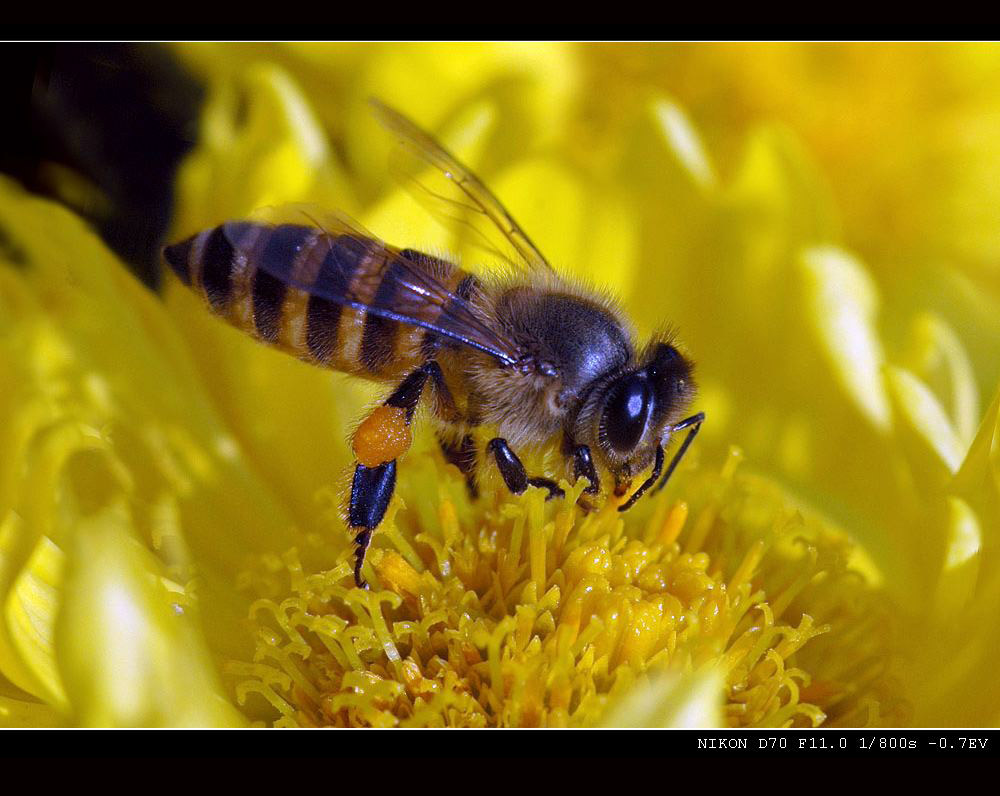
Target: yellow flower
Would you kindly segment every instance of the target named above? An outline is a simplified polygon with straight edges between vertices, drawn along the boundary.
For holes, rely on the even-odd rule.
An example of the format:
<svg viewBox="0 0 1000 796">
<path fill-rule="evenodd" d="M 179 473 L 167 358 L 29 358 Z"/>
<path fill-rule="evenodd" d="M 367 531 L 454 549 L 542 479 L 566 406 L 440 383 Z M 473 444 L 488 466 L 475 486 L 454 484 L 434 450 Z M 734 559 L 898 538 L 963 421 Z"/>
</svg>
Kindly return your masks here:
<svg viewBox="0 0 1000 796">
<path fill-rule="evenodd" d="M 352 588 L 350 541 L 338 512 L 351 462 L 346 433 L 377 392 L 256 345 L 214 319 L 173 280 L 161 300 L 145 291 L 70 212 L 0 183 L 0 553 L 0 721 L 11 724 L 164 725 L 277 724 L 638 726 L 991 725 L 1000 717 L 1000 692 L 993 686 L 1000 582 L 992 557 L 1000 524 L 1000 337 L 994 333 L 1000 295 L 985 269 L 987 248 L 962 248 L 941 229 L 914 271 L 942 289 L 934 301 L 909 285 L 905 268 L 884 261 L 889 233 L 854 203 L 870 176 L 860 133 L 829 140 L 798 119 L 852 105 L 808 78 L 803 63 L 848 63 L 844 86 L 870 78 L 854 49 L 734 48 L 394 44 L 374 46 L 182 46 L 177 51 L 210 85 L 198 145 L 178 175 L 175 238 L 271 204 L 306 201 L 346 210 L 387 240 L 476 262 L 480 255 L 433 222 L 383 175 L 391 140 L 372 122 L 364 99 L 375 94 L 432 128 L 485 178 L 559 269 L 617 290 L 643 333 L 671 322 L 698 361 L 705 429 L 665 493 L 620 516 L 611 505 L 585 516 L 572 500 L 544 502 L 536 489 L 517 499 L 492 486 L 475 502 L 424 433 L 401 465 L 399 493 L 369 555 L 370 593 Z M 989 61 L 960 48 L 932 48 L 933 58 L 962 86 Z M 931 94 L 869 124 L 888 150 L 910 113 L 935 107 Z M 892 196 L 899 218 L 923 218 L 937 200 L 920 194 Z M 868 48 L 908 74 L 919 74 L 920 51 Z M 802 83 L 789 110 L 770 100 L 788 73 Z M 963 105 L 962 117 L 985 118 L 991 97 Z M 912 234 L 899 249 L 917 254 L 932 241 Z M 712 76 L 722 74 L 733 95 L 711 96 Z M 535 468 L 554 463 L 554 452 L 539 450 Z M 940 132 L 943 150 L 968 151 Z M 792 125 L 752 124 L 757 113 Z M 979 194 L 968 177 L 956 196 Z M 973 149 L 1000 156 L 982 137 Z M 719 131 L 736 118 L 739 136 Z"/>
</svg>

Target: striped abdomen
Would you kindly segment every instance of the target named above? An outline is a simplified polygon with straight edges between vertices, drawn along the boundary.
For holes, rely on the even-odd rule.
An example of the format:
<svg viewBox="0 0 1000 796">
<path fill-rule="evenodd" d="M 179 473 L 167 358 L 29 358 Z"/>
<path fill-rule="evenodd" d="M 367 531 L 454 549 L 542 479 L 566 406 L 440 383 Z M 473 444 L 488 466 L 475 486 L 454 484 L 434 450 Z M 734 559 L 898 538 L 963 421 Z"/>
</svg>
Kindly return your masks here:
<svg viewBox="0 0 1000 796">
<path fill-rule="evenodd" d="M 409 314 L 432 325 L 440 308 L 430 303 L 413 308 L 413 293 L 404 295 L 402 281 L 414 282 L 414 265 L 452 292 L 467 293 L 474 279 L 450 263 L 411 251 L 399 252 L 374 240 L 354 234 L 335 235 L 313 227 L 290 224 L 273 225 L 250 222 L 230 222 L 166 248 L 163 257 L 183 282 L 204 295 L 214 312 L 255 337 L 313 363 L 369 378 L 399 379 L 435 354 L 440 339 L 432 331 L 315 295 L 338 296 L 361 305 L 393 308 L 395 299 L 410 302 Z"/>
</svg>

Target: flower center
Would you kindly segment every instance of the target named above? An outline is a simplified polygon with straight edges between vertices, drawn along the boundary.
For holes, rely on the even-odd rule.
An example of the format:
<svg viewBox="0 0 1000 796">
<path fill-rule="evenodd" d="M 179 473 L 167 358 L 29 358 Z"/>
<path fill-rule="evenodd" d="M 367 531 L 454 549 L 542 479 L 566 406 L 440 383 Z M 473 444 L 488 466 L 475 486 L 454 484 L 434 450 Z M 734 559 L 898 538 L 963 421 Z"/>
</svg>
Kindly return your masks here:
<svg viewBox="0 0 1000 796">
<path fill-rule="evenodd" d="M 793 509 L 775 485 L 736 472 L 736 451 L 719 472 L 701 469 L 678 474 L 677 486 L 686 501 L 653 500 L 623 517 L 610 506 L 586 514 L 575 504 L 585 484 L 567 488 L 567 500 L 546 502 L 540 491 L 469 502 L 460 479 L 430 454 L 413 454 L 413 478 L 401 486 L 404 500 L 395 502 L 369 556 L 377 577 L 369 593 L 353 588 L 348 546 L 333 567 L 303 567 L 298 549 L 285 553 L 279 566 L 258 562 L 244 578 L 261 596 L 250 609 L 259 634 L 254 663 L 232 663 L 238 701 L 254 716 L 283 725 L 458 726 L 577 726 L 599 724 L 619 698 L 656 672 L 714 667 L 723 673 L 722 720 L 729 726 L 861 725 L 902 722 L 907 709 L 887 672 L 888 616 L 884 597 L 849 566 L 854 551 L 843 534 Z"/>
</svg>

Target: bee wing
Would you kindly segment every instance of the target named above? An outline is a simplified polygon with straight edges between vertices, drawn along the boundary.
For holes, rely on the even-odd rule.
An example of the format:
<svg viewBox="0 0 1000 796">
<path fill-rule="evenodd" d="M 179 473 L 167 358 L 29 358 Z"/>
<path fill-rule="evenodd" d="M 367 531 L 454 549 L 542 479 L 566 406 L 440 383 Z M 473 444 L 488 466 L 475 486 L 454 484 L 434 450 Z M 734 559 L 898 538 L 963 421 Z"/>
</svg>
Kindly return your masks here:
<svg viewBox="0 0 1000 796">
<path fill-rule="evenodd" d="M 465 225 L 474 237 L 473 243 L 514 265 L 531 270 L 552 270 L 551 266 L 535 245 L 493 193 L 463 164 L 434 138 L 396 110 L 373 98 L 370 102 L 376 117 L 382 125 L 400 138 L 403 157 L 397 154 L 393 164 L 405 187 L 436 216 Z M 424 174 L 427 166 L 433 167 L 430 176 Z M 497 242 L 497 232 L 503 242 Z"/>
<path fill-rule="evenodd" d="M 309 205 L 296 204 L 258 210 L 253 215 L 253 223 L 229 221 L 221 227 L 229 242 L 255 266 L 286 285 L 332 302 L 403 323 L 422 327 L 460 343 L 491 354 L 505 364 L 514 364 L 520 357 L 518 346 L 503 335 L 487 310 L 445 286 L 443 265 L 431 258 L 418 262 L 419 255 L 406 253 L 382 241 L 346 216 Z M 294 236 L 302 248 L 309 246 L 308 255 L 298 256 L 300 251 L 269 247 L 251 252 L 247 251 L 247 228 L 253 224 L 288 225 L 290 232 L 305 227 L 315 230 L 314 237 Z"/>
</svg>

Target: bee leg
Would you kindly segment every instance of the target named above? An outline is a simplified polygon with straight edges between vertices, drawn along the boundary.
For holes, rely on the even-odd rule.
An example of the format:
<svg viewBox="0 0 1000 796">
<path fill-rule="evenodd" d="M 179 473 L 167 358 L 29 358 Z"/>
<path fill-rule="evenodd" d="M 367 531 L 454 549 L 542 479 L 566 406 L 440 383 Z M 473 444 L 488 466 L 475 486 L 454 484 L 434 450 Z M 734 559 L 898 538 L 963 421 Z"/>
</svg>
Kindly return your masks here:
<svg viewBox="0 0 1000 796">
<path fill-rule="evenodd" d="M 600 490 L 600 481 L 594 465 L 589 447 L 585 445 L 579 445 L 574 448 L 572 452 L 574 463 L 574 479 L 578 479 L 582 476 L 587 478 L 589 482 L 589 486 L 584 490 L 584 493 L 591 494 L 598 494 Z"/>
<path fill-rule="evenodd" d="M 618 510 L 624 512 L 631 508 L 640 497 L 651 487 L 653 495 L 664 487 L 698 432 L 705 418 L 705 413 L 701 412 L 674 425 L 670 430 L 674 432 L 687 428 L 691 429 L 669 465 L 661 480 L 656 484 L 663 469 L 664 459 L 664 453 L 662 445 L 658 446 L 653 470 L 650 476 Z"/>
<path fill-rule="evenodd" d="M 354 540 L 356 546 L 354 574 L 356 585 L 360 588 L 368 588 L 361 571 L 374 531 L 382 521 L 391 501 L 396 481 L 396 460 L 409 446 L 409 427 L 428 377 L 443 385 L 440 367 L 432 360 L 408 375 L 387 400 L 362 423 L 354 439 L 354 450 L 359 462 L 356 466 L 351 488 L 348 515 L 349 526 L 356 532 Z"/>
<path fill-rule="evenodd" d="M 356 546 L 354 574 L 356 585 L 360 588 L 367 588 L 367 584 L 361 576 L 361 570 L 374 530 L 381 522 L 391 501 L 396 481 L 396 460 L 370 468 L 358 463 L 356 467 L 352 483 L 349 508 L 349 525 L 354 529 L 360 529 L 354 540 Z"/>
<path fill-rule="evenodd" d="M 695 437 L 705 419 L 704 411 L 683 420 L 673 426 L 672 431 L 676 432 L 690 427 L 690 431 L 674 456 L 661 481 L 653 490 L 654 494 L 664 487 Z"/>
<path fill-rule="evenodd" d="M 663 468 L 665 455 L 662 445 L 658 445 L 656 452 L 654 466 L 651 474 L 638 488 L 624 504 L 618 507 L 618 512 L 624 512 L 630 509 L 647 490 L 656 483 L 659 478 Z"/>
<path fill-rule="evenodd" d="M 474 499 L 478 497 L 478 488 L 474 479 L 476 463 L 476 454 L 475 443 L 471 435 L 465 435 L 460 443 L 456 444 L 439 437 L 439 443 L 446 460 L 458 467 L 465 477 L 470 497 Z"/>
<path fill-rule="evenodd" d="M 523 464 L 504 439 L 498 437 L 491 440 L 488 444 L 487 449 L 494 457 L 505 483 L 510 491 L 515 494 L 522 494 L 529 485 L 545 488 L 549 493 L 547 500 L 556 497 L 564 497 L 564 491 L 551 479 L 536 477 L 529 478 Z"/>
</svg>

